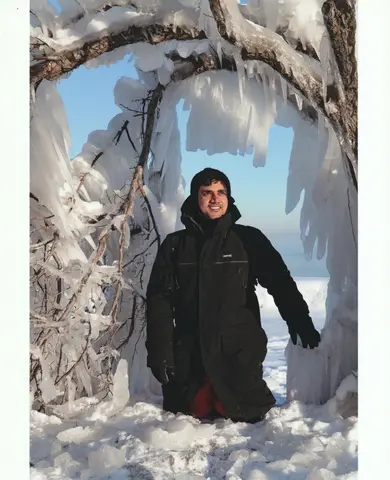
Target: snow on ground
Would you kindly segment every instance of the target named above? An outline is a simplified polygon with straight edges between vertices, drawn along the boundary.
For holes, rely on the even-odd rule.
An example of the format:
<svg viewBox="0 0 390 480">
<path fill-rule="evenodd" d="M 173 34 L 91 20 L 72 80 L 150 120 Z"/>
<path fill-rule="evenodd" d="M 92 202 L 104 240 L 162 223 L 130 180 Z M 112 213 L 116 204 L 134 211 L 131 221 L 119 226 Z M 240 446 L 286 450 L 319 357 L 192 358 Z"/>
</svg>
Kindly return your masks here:
<svg viewBox="0 0 390 480">
<path fill-rule="evenodd" d="M 134 396 L 120 413 L 110 417 L 104 414 L 107 410 L 104 404 L 94 405 L 92 400 L 83 400 L 85 407 L 71 418 L 62 418 L 31 412 L 31 480 L 39 480 L 79 478 L 83 480 L 165 479 L 180 480 L 207 479 L 249 480 L 278 479 L 306 480 L 357 479 L 357 417 L 344 419 L 336 413 L 334 399 L 322 406 L 302 405 L 296 402 L 284 405 L 286 392 L 286 369 L 284 352 L 288 339 L 287 329 L 270 300 L 259 289 L 263 326 L 269 337 L 269 351 L 264 367 L 265 377 L 277 400 L 277 407 L 271 410 L 264 422 L 253 425 L 222 420 L 211 423 L 203 423 L 191 417 L 163 412 L 160 398 L 154 405 L 148 399 Z M 326 279 L 306 279 L 298 282 L 299 287 L 311 307 L 315 324 L 320 329 L 324 321 L 324 301 L 326 294 Z"/>
</svg>

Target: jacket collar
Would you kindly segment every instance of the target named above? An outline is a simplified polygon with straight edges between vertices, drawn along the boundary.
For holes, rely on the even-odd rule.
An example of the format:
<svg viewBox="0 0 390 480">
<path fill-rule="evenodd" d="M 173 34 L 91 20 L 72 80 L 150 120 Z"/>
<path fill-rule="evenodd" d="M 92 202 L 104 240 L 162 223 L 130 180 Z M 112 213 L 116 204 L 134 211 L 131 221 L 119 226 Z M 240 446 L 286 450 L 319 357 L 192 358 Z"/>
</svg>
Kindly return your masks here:
<svg viewBox="0 0 390 480">
<path fill-rule="evenodd" d="M 230 196 L 228 209 L 225 215 L 215 220 L 209 220 L 199 210 L 197 202 L 190 196 L 184 201 L 181 210 L 182 213 L 181 220 L 186 229 L 202 235 L 213 235 L 219 232 L 224 232 L 242 216 L 234 203 L 234 199 Z"/>
</svg>

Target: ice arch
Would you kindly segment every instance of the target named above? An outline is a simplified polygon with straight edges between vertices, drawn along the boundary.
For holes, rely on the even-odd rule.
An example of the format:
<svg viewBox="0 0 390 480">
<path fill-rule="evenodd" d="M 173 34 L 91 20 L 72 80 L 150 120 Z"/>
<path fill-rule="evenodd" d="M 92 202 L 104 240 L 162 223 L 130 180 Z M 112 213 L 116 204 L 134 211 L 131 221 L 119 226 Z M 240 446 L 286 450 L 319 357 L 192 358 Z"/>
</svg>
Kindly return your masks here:
<svg viewBox="0 0 390 480">
<path fill-rule="evenodd" d="M 294 136 L 286 195 L 286 214 L 296 207 L 303 191 L 304 199 L 301 214 L 301 235 L 306 256 L 325 256 L 330 277 L 328 288 L 326 320 L 321 347 L 315 353 L 288 345 L 288 397 L 306 402 L 322 403 L 331 397 L 344 377 L 357 368 L 356 193 L 350 185 L 344 167 L 339 146 L 332 129 L 323 119 L 314 120 L 288 101 L 282 90 L 275 87 L 275 80 L 268 71 L 267 82 L 257 76 L 243 78 L 235 72 L 220 71 L 207 73 L 167 86 L 159 105 L 151 140 L 151 158 L 144 173 L 146 197 L 153 212 L 155 226 L 160 239 L 180 226 L 179 209 L 184 198 L 179 134 L 176 105 L 182 98 L 190 112 L 187 128 L 187 149 L 201 148 L 209 153 L 223 152 L 243 154 L 253 150 L 253 165 L 264 165 L 266 161 L 268 132 L 273 123 L 294 128 Z M 32 172 L 44 172 L 44 175 L 32 175 L 31 189 L 43 204 L 54 214 L 62 244 L 58 252 L 61 262 L 70 267 L 76 263 L 81 270 L 88 261 L 88 250 L 82 240 L 96 243 L 99 224 L 87 226 L 80 220 L 81 216 L 99 218 L 113 211 L 122 193 L 142 146 L 142 117 L 134 113 L 143 109 L 143 100 L 156 85 L 156 76 L 140 72 L 140 79 L 120 78 L 115 88 L 115 102 L 123 111 L 110 121 L 107 130 L 92 132 L 79 155 L 70 162 L 67 151 L 67 127 L 62 104 L 54 84 L 44 81 L 38 90 L 32 123 L 33 146 L 31 154 Z M 154 257 L 158 242 L 154 242 L 143 258 L 144 267 L 132 262 L 144 247 L 140 236 L 129 234 L 125 263 L 130 266 L 123 272 L 129 282 L 136 283 L 140 268 L 146 269 L 144 284 L 123 291 L 117 320 L 123 326 L 116 335 L 114 344 L 130 364 L 130 387 L 132 392 L 153 392 L 155 388 L 146 367 L 146 352 L 143 344 L 142 309 L 132 322 L 126 322 L 130 312 L 140 308 L 135 296 L 144 292 L 149 269 Z M 84 303 L 92 302 L 100 315 L 95 317 L 94 347 L 104 347 L 107 337 L 97 334 L 105 321 L 104 313 L 111 300 L 109 290 L 102 291 L 99 277 L 103 272 L 96 271 L 96 277 L 90 286 L 90 294 L 84 297 Z M 129 227 L 150 225 L 144 200 L 138 197 Z M 105 258 L 105 265 L 114 263 L 119 234 L 110 237 Z M 86 379 L 86 372 L 79 370 L 78 377 L 90 395 L 97 387 Z M 131 141 L 122 127 L 127 123 Z M 74 200 L 71 209 L 66 201 L 70 196 Z M 53 154 L 59 159 L 57 165 L 52 162 Z M 76 343 L 73 355 L 82 346 Z"/>
<path fill-rule="evenodd" d="M 327 316 L 320 350 L 311 353 L 288 346 L 288 397 L 318 403 L 328 400 L 342 379 L 357 367 L 356 253 L 357 89 L 355 45 L 355 2 L 336 2 L 332 0 L 251 0 L 240 6 L 236 0 L 77 0 L 60 0 L 58 9 L 46 0 L 32 0 L 30 13 L 31 33 L 30 49 L 31 121 L 31 288 L 32 398 L 46 405 L 93 395 L 103 397 L 111 390 L 113 364 L 118 352 L 130 361 L 130 386 L 132 392 L 153 391 L 145 360 L 145 349 L 142 342 L 143 300 L 148 275 L 158 244 L 168 232 L 179 226 L 177 211 L 184 195 L 180 168 L 180 141 L 175 106 L 182 97 L 189 112 L 187 148 L 238 153 L 253 152 L 253 162 L 258 166 L 266 163 L 268 130 L 274 122 L 294 128 L 294 138 L 286 196 L 286 213 L 295 208 L 303 191 L 304 199 L 301 215 L 302 239 L 306 255 L 326 256 L 330 277 L 327 300 Z M 120 78 L 115 89 L 115 102 L 123 108 L 104 131 L 92 132 L 81 153 L 71 162 L 68 155 L 69 135 L 64 109 L 53 81 L 85 63 L 90 67 L 112 64 L 129 53 L 136 58 L 139 80 Z"/>
</svg>

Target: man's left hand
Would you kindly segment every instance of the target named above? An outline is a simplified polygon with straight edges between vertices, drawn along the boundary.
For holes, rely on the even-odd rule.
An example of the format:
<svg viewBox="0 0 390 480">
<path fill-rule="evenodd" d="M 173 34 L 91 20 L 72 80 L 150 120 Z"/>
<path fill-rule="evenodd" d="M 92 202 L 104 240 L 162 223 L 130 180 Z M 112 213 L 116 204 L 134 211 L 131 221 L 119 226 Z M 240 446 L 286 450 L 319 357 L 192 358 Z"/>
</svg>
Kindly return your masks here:
<svg viewBox="0 0 390 480">
<path fill-rule="evenodd" d="M 302 346 L 304 348 L 310 347 L 308 348 L 312 349 L 317 348 L 321 340 L 320 333 L 316 330 L 314 326 L 308 326 L 298 330 L 293 327 L 289 327 L 289 333 L 293 344 L 296 345 L 297 343 L 297 336 L 298 334 L 301 340 Z"/>
</svg>

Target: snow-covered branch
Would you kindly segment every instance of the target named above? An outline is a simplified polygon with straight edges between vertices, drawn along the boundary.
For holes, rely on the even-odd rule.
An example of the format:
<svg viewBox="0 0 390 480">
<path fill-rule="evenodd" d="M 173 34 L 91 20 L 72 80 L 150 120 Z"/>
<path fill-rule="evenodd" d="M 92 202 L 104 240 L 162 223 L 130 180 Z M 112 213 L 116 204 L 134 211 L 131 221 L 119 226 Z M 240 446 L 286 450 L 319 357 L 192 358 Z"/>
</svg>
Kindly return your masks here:
<svg viewBox="0 0 390 480">
<path fill-rule="evenodd" d="M 216 22 L 220 35 L 228 42 L 241 50 L 241 55 L 244 60 L 256 60 L 261 61 L 268 65 L 279 74 L 318 110 L 322 114 L 328 119 L 333 127 L 341 145 L 346 151 L 345 158 L 349 168 L 354 186 L 357 187 L 357 174 L 356 149 L 353 148 L 356 143 L 356 132 L 351 132 L 346 123 L 342 100 L 337 96 L 324 95 L 324 89 L 323 80 L 309 64 L 303 61 L 298 52 L 293 48 L 277 33 L 248 21 L 242 16 L 235 0 L 210 0 L 210 7 Z M 330 88 L 328 93 L 335 90 Z"/>
<path fill-rule="evenodd" d="M 120 227 L 121 233 L 121 237 L 119 249 L 119 265 L 118 269 L 119 277 L 116 288 L 114 300 L 110 314 L 115 319 L 118 307 L 119 296 L 121 291 L 124 260 L 124 254 L 127 223 L 130 215 L 133 215 L 134 205 L 137 189 L 141 190 L 143 182 L 143 170 L 150 154 L 150 148 L 155 119 L 156 112 L 159 101 L 160 102 L 163 90 L 163 86 L 159 83 L 156 88 L 151 94 L 146 115 L 146 126 L 143 138 L 143 145 L 126 200 L 122 205 L 119 211 L 124 212 Z"/>
<path fill-rule="evenodd" d="M 222 37 L 230 43 L 241 49 L 242 59 L 247 60 L 259 60 L 270 66 L 301 94 L 326 114 L 322 93 L 322 81 L 318 74 L 307 65 L 303 63 L 300 56 L 281 36 L 270 30 L 258 25 L 251 24 L 241 15 L 236 0 L 210 0 L 210 7 L 217 23 L 218 29 Z"/>
<path fill-rule="evenodd" d="M 120 47 L 141 42 L 146 42 L 152 45 L 156 45 L 171 40 L 181 40 L 206 39 L 205 33 L 191 28 L 169 25 L 164 25 L 156 23 L 154 16 L 150 15 L 148 17 L 150 24 L 145 26 L 131 25 L 124 28 L 114 33 L 106 34 L 90 40 L 70 50 L 65 50 L 55 51 L 47 55 L 42 55 L 36 56 L 40 61 L 31 65 L 30 70 L 30 83 L 36 87 L 42 79 L 51 80 L 56 80 L 65 74 L 70 72 L 89 61 L 94 59 L 105 53 L 110 52 Z"/>
</svg>

